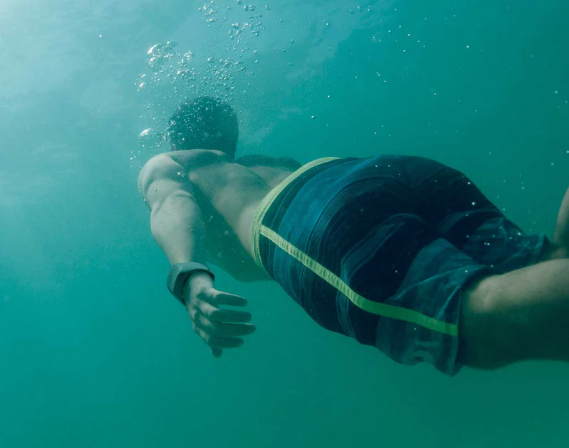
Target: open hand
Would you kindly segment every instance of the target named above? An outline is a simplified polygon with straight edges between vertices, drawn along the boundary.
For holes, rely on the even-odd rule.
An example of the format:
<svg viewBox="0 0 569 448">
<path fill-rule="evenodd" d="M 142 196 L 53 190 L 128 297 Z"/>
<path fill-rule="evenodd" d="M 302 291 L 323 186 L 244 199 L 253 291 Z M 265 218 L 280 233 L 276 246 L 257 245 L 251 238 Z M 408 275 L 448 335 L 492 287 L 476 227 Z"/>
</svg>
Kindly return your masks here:
<svg viewBox="0 0 569 448">
<path fill-rule="evenodd" d="M 185 300 L 194 331 L 199 335 L 210 348 L 212 353 L 216 357 L 221 357 L 223 349 L 235 348 L 244 345 L 242 337 L 251 334 L 256 330 L 255 326 L 249 323 L 251 316 L 248 312 L 220 308 L 224 306 L 243 307 L 247 305 L 247 301 L 242 297 L 216 290 L 209 275 L 196 274 L 190 278 L 184 292 Z"/>
</svg>

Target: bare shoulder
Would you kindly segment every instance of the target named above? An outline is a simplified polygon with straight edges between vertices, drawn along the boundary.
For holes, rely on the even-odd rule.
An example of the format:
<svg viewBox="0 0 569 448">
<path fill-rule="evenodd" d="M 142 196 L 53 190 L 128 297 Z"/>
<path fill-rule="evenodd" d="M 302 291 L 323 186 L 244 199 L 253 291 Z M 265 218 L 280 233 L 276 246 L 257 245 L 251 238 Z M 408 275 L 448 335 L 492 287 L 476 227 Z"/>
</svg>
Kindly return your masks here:
<svg viewBox="0 0 569 448">
<path fill-rule="evenodd" d="M 181 165 L 168 154 L 159 154 L 151 159 L 145 164 L 140 173 L 138 179 L 139 186 L 143 186 L 159 178 L 170 178 L 174 179 L 181 168 Z"/>
</svg>

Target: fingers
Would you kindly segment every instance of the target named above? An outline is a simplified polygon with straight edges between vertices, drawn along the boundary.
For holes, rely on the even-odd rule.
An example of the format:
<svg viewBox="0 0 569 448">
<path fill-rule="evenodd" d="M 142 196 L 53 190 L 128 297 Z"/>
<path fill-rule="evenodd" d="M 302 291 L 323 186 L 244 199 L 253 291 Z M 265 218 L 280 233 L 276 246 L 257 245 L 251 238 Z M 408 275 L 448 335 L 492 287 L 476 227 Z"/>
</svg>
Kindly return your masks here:
<svg viewBox="0 0 569 448">
<path fill-rule="evenodd" d="M 215 337 L 228 338 L 242 337 L 252 333 L 257 329 L 254 325 L 246 323 L 232 323 L 214 322 L 205 315 L 200 313 L 196 320 L 196 325 L 198 326 L 208 334 Z"/>
<path fill-rule="evenodd" d="M 247 305 L 247 301 L 242 297 L 235 295 L 227 293 L 221 292 L 215 292 L 209 296 L 206 300 L 207 300 L 213 305 L 217 307 L 225 305 L 228 306 L 232 306 L 243 307 Z"/>
<path fill-rule="evenodd" d="M 209 347 L 214 357 L 221 357 L 223 349 L 228 349 L 242 346 L 244 341 L 241 338 L 254 332 L 256 329 L 254 325 L 248 323 L 251 319 L 251 314 L 247 312 L 223 309 L 217 307 L 221 305 L 238 306 L 245 306 L 247 302 L 244 298 L 232 294 L 224 293 L 213 290 L 208 292 L 207 296 L 196 297 L 197 300 L 193 301 L 188 308 L 194 331 L 204 340 Z"/>
<path fill-rule="evenodd" d="M 251 314 L 247 312 L 241 311 L 229 310 L 216 308 L 216 307 L 208 303 L 204 302 L 198 305 L 201 313 L 213 322 L 224 323 L 238 323 L 249 322 L 251 319 Z"/>
<path fill-rule="evenodd" d="M 242 346 L 244 341 L 239 338 L 228 338 L 216 337 L 209 334 L 205 331 L 200 328 L 198 328 L 196 332 L 212 350 L 214 356 L 219 353 L 222 349 L 226 349 L 235 348 Z"/>
</svg>

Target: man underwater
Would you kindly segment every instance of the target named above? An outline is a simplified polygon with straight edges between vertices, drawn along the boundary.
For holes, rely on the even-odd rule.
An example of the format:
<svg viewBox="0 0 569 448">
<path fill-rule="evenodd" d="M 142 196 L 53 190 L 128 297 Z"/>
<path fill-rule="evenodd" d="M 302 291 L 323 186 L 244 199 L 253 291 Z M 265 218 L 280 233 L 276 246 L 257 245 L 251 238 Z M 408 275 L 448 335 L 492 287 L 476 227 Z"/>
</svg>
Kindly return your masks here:
<svg viewBox="0 0 569 448">
<path fill-rule="evenodd" d="M 463 173 L 427 158 L 389 155 L 360 158 L 323 158 L 302 166 L 293 159 L 251 155 L 235 159 L 239 125 L 233 108 L 221 101 L 205 96 L 180 106 L 168 126 L 172 151 L 152 158 L 141 171 L 138 185 L 151 211 L 152 234 L 170 261 L 169 290 L 187 308 L 194 329 L 218 358 L 223 350 L 242 346 L 243 338 L 255 330 L 249 313 L 224 307 L 245 307 L 246 299 L 214 288 L 214 275 L 205 263 L 219 266 L 241 282 L 275 280 L 319 325 L 379 349 L 396 362 L 409 365 L 427 361 L 445 374 L 454 375 L 464 366 L 490 370 L 528 359 L 569 360 L 569 190 L 562 203 L 552 243 L 543 235 L 526 235 L 500 212 Z"/>
</svg>

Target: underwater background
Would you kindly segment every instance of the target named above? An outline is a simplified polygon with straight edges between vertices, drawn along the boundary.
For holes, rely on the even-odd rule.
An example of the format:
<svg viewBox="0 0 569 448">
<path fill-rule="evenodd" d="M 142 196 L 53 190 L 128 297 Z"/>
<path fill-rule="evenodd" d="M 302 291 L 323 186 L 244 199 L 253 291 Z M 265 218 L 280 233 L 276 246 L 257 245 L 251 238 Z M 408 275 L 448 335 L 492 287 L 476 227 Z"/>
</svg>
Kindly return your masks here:
<svg viewBox="0 0 569 448">
<path fill-rule="evenodd" d="M 438 1 L 268 0 L 165 1 L 3 0 L 0 4 L 0 448 L 33 447 L 200 447 L 204 448 L 327 447 L 560 447 L 569 445 L 569 365 L 542 362 L 526 363 L 495 372 L 464 371 L 451 379 L 425 364 L 410 368 L 393 363 L 376 350 L 320 328 L 274 284 L 240 284 L 217 270 L 217 287 L 247 297 L 257 331 L 243 346 L 215 360 L 192 330 L 187 314 L 165 289 L 168 262 L 151 238 L 148 212 L 136 189 L 137 173 L 148 159 L 169 147 L 162 139 L 167 119 L 181 100 L 207 94 L 227 99 L 239 114 L 241 135 L 238 153 L 297 157 L 303 163 L 323 156 L 364 156 L 387 153 L 429 156 L 464 171 L 509 217 L 527 232 L 553 233 L 557 211 L 569 182 L 569 3 L 565 0 L 442 0 Z"/>
</svg>

